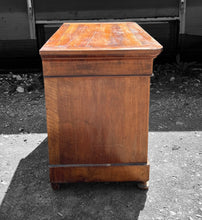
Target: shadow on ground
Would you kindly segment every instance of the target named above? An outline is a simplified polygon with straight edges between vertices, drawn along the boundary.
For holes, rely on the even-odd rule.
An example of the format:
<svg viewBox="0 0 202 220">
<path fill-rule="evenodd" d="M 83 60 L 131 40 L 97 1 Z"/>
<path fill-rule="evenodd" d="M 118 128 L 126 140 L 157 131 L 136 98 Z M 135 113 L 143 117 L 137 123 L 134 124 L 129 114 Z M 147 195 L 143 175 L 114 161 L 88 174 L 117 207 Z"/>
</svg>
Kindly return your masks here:
<svg viewBox="0 0 202 220">
<path fill-rule="evenodd" d="M 138 219 L 140 212 L 144 207 L 147 195 L 147 191 L 139 190 L 134 183 L 87 183 L 65 184 L 60 191 L 53 191 L 50 185 L 49 180 L 47 151 L 48 151 L 47 139 L 45 139 L 37 148 L 24 159 L 21 160 L 17 168 L 1 206 L 0 210 L 0 219 L 12 220 L 19 219 L 90 219 Z"/>
</svg>

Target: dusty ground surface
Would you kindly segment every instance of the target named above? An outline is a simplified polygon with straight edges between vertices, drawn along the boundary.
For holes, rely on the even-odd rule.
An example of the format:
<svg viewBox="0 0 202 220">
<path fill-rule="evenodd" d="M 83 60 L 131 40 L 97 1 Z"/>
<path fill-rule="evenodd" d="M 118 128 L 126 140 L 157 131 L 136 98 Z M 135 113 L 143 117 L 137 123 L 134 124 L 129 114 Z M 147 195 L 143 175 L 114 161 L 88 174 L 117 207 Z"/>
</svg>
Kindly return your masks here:
<svg viewBox="0 0 202 220">
<path fill-rule="evenodd" d="M 159 219 L 186 219 L 191 220 L 202 219 L 202 190 L 201 173 L 202 167 L 201 154 L 202 132 L 202 64 L 192 63 L 180 63 L 176 64 L 168 64 L 156 65 L 154 69 L 154 75 L 151 80 L 150 124 L 149 155 L 151 165 L 150 184 L 150 191 L 142 191 L 136 188 L 135 183 L 84 183 L 64 185 L 61 191 L 57 192 L 52 191 L 48 179 L 47 139 L 25 158 L 21 160 L 14 170 L 14 175 L 0 209 L 0 219 L 107 219 L 138 219 L 142 220 Z M 46 122 L 43 83 L 41 74 L 25 74 L 11 73 L 7 75 L 0 75 L 0 134 L 11 134 L 42 133 L 46 132 Z M 1 135 L 2 158 L 4 158 L 5 144 L 5 135 Z M 10 146 L 9 141 L 6 146 Z"/>
<path fill-rule="evenodd" d="M 151 90 L 150 113 L 150 131 L 162 131 L 177 130 L 181 131 L 186 130 L 202 130 L 202 64 L 192 63 L 181 63 L 177 64 L 167 64 L 155 65 L 154 70 L 154 75 L 151 79 Z M 26 133 L 42 133 L 46 132 L 46 127 L 45 104 L 42 74 L 34 74 L 30 73 L 21 75 L 10 73 L 9 74 L 0 74 L 0 133 L 7 134 Z"/>
<path fill-rule="evenodd" d="M 48 173 L 47 140 L 38 145 L 45 136 L 40 134 L 20 135 L 13 136 L 9 138 L 4 135 L 0 135 L 0 143 L 5 144 L 0 147 L 1 164 L 3 160 L 4 169 L 0 170 L 0 175 L 3 183 L 9 187 L 3 199 L 0 209 L 0 219 L 3 220 L 65 220 L 74 219 L 89 220 L 137 220 L 197 220 L 202 219 L 202 151 L 201 147 L 202 139 L 202 132 L 149 132 L 149 157 L 151 166 L 150 173 L 150 187 L 148 191 L 141 190 L 137 188 L 135 183 L 88 183 L 64 184 L 60 191 L 53 191 L 48 180 Z M 5 171 L 11 178 L 10 173 L 14 174 L 10 183 L 6 182 L 9 178 L 5 179 Z M 13 153 L 9 158 L 9 152 Z"/>
</svg>

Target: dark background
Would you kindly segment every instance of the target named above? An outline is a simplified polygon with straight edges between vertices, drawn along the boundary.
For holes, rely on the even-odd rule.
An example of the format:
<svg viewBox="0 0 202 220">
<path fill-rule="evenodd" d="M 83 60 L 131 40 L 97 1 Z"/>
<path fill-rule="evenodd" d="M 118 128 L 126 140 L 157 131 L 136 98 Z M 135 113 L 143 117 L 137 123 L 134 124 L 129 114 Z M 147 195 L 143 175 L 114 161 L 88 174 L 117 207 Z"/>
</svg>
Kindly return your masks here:
<svg viewBox="0 0 202 220">
<path fill-rule="evenodd" d="M 41 71 L 41 61 L 38 51 L 45 42 L 58 28 L 63 22 L 80 21 L 92 21 L 96 20 L 107 21 L 136 21 L 164 46 L 164 51 L 159 57 L 157 61 L 175 61 L 177 54 L 180 55 L 180 59 L 186 61 L 200 61 L 202 50 L 202 2 L 199 0 L 186 0 L 183 5 L 180 0 L 152 0 L 148 1 L 144 0 L 123 0 L 104 0 L 100 1 L 88 0 L 89 1 L 77 0 L 72 1 L 60 0 L 56 1 L 52 0 L 1 0 L 0 5 L 0 70 L 24 70 Z"/>
</svg>

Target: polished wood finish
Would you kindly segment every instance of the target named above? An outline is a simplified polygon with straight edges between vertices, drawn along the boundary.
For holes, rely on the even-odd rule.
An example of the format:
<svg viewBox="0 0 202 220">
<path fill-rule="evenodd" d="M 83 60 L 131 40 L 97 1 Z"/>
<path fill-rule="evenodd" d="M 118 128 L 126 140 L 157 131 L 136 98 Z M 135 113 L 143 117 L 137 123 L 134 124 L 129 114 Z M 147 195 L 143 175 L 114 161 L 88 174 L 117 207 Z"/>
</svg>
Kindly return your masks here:
<svg viewBox="0 0 202 220">
<path fill-rule="evenodd" d="M 145 181 L 149 180 L 149 166 L 150 165 L 147 164 L 143 165 L 129 165 L 103 166 L 99 166 L 93 165 L 95 166 L 71 167 L 54 167 L 50 168 L 50 172 L 51 182 L 56 183 L 54 182 L 58 183 L 58 178 L 60 183 L 70 182 L 113 182 L 134 181 Z"/>
<path fill-rule="evenodd" d="M 115 76 L 113 77 L 85 77 L 45 78 L 45 85 L 47 112 L 47 120 L 49 139 L 49 150 L 50 154 L 49 159 L 51 164 L 72 164 L 77 163 L 81 164 L 92 163 L 118 163 L 141 162 L 147 162 L 148 129 L 149 103 L 149 93 L 150 77 L 137 77 Z"/>
<path fill-rule="evenodd" d="M 137 181 L 145 183 L 149 180 L 148 149 L 149 100 L 150 84 L 150 76 L 152 72 L 153 59 L 160 53 L 162 46 L 135 23 L 128 22 L 126 23 L 79 23 L 63 24 L 59 30 L 53 35 L 40 51 L 43 63 L 46 102 L 50 173 L 50 181 L 55 184 L 64 182 L 91 181 Z"/>
<path fill-rule="evenodd" d="M 94 58 L 88 59 L 70 59 L 64 58 L 58 59 L 53 58 L 49 58 L 43 61 L 43 68 L 44 76 L 87 76 L 91 75 L 92 76 L 100 75 L 100 76 L 133 75 L 143 75 L 150 76 L 152 72 L 153 62 L 153 58 L 143 59 L 128 59 L 118 58 L 112 59 L 106 58 L 92 59 Z"/>
<path fill-rule="evenodd" d="M 145 57 L 145 55 L 150 56 L 157 56 L 163 47 L 155 40 L 137 24 L 134 22 L 123 22 L 118 23 L 114 22 L 115 23 L 67 23 L 63 24 L 59 30 L 47 41 L 40 51 L 41 56 L 49 55 L 56 56 L 60 55 L 73 56 L 85 57 L 89 55 L 99 56 L 104 55 L 108 57 L 113 56 L 117 57 L 121 55 L 124 57 L 130 56 L 132 55 L 137 57 L 141 56 Z"/>
</svg>

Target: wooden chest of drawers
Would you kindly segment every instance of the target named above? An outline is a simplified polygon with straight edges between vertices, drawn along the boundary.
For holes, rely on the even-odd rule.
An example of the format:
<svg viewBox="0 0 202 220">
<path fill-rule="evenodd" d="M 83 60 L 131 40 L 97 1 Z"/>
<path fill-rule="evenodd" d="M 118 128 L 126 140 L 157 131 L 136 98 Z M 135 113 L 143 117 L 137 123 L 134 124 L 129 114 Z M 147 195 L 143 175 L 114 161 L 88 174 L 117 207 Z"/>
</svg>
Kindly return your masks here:
<svg viewBox="0 0 202 220">
<path fill-rule="evenodd" d="M 149 35 L 138 25 L 132 22 L 124 22 L 120 23 L 65 23 L 59 29 L 46 43 L 40 50 L 43 64 L 43 72 L 44 76 L 48 134 L 50 181 L 55 189 L 59 183 L 85 181 L 136 181 L 141 183 L 146 189 L 149 178 L 148 145 L 149 104 L 150 84 L 150 78 L 153 66 L 153 59 L 162 51 L 162 46 Z"/>
</svg>

